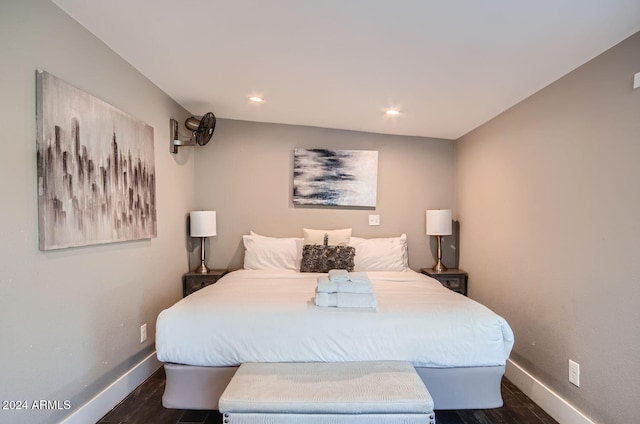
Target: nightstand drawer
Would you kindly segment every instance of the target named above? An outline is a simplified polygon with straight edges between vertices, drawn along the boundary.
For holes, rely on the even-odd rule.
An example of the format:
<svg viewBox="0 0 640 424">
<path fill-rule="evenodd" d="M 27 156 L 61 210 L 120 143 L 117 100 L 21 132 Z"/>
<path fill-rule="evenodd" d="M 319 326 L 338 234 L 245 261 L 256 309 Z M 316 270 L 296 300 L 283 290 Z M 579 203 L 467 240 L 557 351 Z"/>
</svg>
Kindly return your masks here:
<svg viewBox="0 0 640 424">
<path fill-rule="evenodd" d="M 187 295 L 192 293 L 200 289 L 213 284 L 217 281 L 217 278 L 196 278 L 192 277 L 187 279 L 186 285 L 186 289 Z"/>
<path fill-rule="evenodd" d="M 207 286 L 214 284 L 223 276 L 229 271 L 226 270 L 211 270 L 208 274 L 192 273 L 188 273 L 183 275 L 183 298 Z"/>
<path fill-rule="evenodd" d="M 452 290 L 456 290 L 457 291 L 461 289 L 463 285 L 463 283 L 462 279 L 458 278 L 440 278 L 439 280 L 443 286 L 444 286 Z"/>
<path fill-rule="evenodd" d="M 435 279 L 445 287 L 451 290 L 462 294 L 466 296 L 467 294 L 468 274 L 462 270 L 456 269 L 451 269 L 444 271 L 437 272 L 429 268 L 422 268 L 420 272 Z"/>
</svg>

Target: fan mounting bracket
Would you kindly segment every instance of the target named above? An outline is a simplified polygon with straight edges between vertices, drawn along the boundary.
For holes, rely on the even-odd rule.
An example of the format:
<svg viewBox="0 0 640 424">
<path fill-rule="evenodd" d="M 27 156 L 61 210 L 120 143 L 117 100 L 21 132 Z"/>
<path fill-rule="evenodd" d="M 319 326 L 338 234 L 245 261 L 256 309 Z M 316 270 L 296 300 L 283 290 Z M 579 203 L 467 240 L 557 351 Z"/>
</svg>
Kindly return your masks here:
<svg viewBox="0 0 640 424">
<path fill-rule="evenodd" d="M 178 153 L 178 148 L 182 146 L 195 146 L 196 144 L 204 146 L 208 143 L 212 136 L 215 128 L 216 120 L 214 113 L 209 112 L 201 117 L 192 116 L 185 121 L 185 127 L 192 131 L 190 137 L 181 136 L 179 132 L 179 126 L 178 121 L 174 119 L 170 119 L 170 151 L 173 155 Z"/>
<path fill-rule="evenodd" d="M 178 122 L 174 119 L 170 119 L 170 152 L 174 154 L 178 154 L 178 148 L 181 146 L 195 146 L 195 141 L 193 136 L 187 139 L 181 138 L 178 129 Z"/>
</svg>

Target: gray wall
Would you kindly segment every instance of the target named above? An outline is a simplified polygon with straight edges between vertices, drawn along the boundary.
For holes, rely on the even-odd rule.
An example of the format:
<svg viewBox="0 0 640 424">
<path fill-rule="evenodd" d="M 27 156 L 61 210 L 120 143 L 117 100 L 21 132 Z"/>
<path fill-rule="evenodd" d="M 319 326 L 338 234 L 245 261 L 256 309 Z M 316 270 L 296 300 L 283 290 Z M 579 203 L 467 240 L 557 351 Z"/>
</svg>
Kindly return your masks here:
<svg viewBox="0 0 640 424">
<path fill-rule="evenodd" d="M 454 208 L 454 146 L 452 141 L 417 137 L 394 136 L 310 127 L 227 120 L 219 120 L 214 136 L 208 145 L 196 148 L 196 205 L 198 209 L 217 210 L 218 236 L 210 239 L 211 266 L 241 268 L 243 259 L 242 236 L 252 231 L 273 236 L 302 236 L 302 227 L 323 229 L 353 227 L 353 236 L 368 237 L 397 236 L 403 232 L 407 233 L 410 253 L 409 265 L 414 269 L 434 263 L 425 231 L 425 210 L 433 208 Z M 323 148 L 379 151 L 377 206 L 375 210 L 362 209 L 294 207 L 291 201 L 293 148 Z M 368 227 L 368 214 L 380 214 L 381 223 L 379 227 Z"/>
<path fill-rule="evenodd" d="M 371 237 L 409 234 L 410 266 L 415 269 L 434 263 L 424 231 L 424 209 L 452 207 L 461 224 L 461 266 L 471 273 L 470 295 L 507 317 L 517 335 L 512 358 L 586 413 L 603 423 L 634 423 L 640 378 L 637 360 L 640 355 L 640 192 L 636 186 L 640 178 L 640 90 L 631 90 L 632 75 L 640 70 L 640 35 L 636 35 L 453 144 L 445 140 L 392 136 L 316 128 L 220 120 L 212 142 L 203 148 L 183 148 L 178 156 L 168 154 L 168 117 L 185 117 L 188 113 L 54 5 L 44 0 L 0 2 L 0 120 L 3 132 L 0 178 L 3 208 L 0 230 L 0 328 L 3 337 L 0 352 L 0 399 L 69 399 L 77 408 L 152 350 L 157 312 L 181 298 L 179 278 L 189 264 L 187 250 L 197 251 L 185 234 L 185 214 L 193 208 L 218 210 L 218 236 L 210 240 L 211 266 L 238 268 L 242 260 L 241 236 L 251 230 L 274 236 L 300 236 L 302 227 L 353 227 L 356 236 Z M 45 252 L 38 251 L 35 145 L 35 68 L 41 68 L 149 123 L 155 128 L 158 214 L 157 239 Z M 291 204 L 292 152 L 295 147 L 379 150 L 378 207 L 374 209 L 299 208 Z M 70 411 L 0 412 L 0 421 L 33 423 L 57 421 Z M 570 357 L 582 365 L 582 388 L 567 384 L 567 361 Z M 149 342 L 139 344 L 139 325 L 149 324 Z M 369 213 L 381 214 L 381 227 L 366 226 Z"/>
<path fill-rule="evenodd" d="M 69 411 L 0 411 L 0 422 L 23 423 L 54 422 L 67 415 L 108 385 L 153 349 L 157 312 L 181 298 L 180 276 L 186 269 L 188 260 L 185 248 L 185 216 L 194 203 L 193 157 L 189 150 L 177 157 L 168 153 L 169 116 L 186 117 L 186 112 L 127 63 L 50 2 L 42 0 L 3 0 L 0 4 L 0 115 L 3 149 L 0 158 L 0 192 L 2 196 L 2 210 L 0 252 L 0 400 L 71 400 L 73 409 Z M 137 117 L 154 127 L 157 183 L 158 237 L 150 240 L 42 252 L 38 250 L 36 172 L 35 91 L 35 68 L 41 68 Z M 149 341 L 139 344 L 139 326 L 147 322 Z"/>
<path fill-rule="evenodd" d="M 515 331 L 516 342 L 511 358 L 596 421 L 609 424 L 625 424 L 637 421 L 640 378 L 640 188 L 640 89 L 632 90 L 633 75 L 640 71 L 640 32 L 460 139 L 457 144 L 457 202 L 461 228 L 461 266 L 471 273 L 470 295 L 505 316 Z M 568 358 L 581 364 L 581 388 L 568 384 Z"/>
</svg>

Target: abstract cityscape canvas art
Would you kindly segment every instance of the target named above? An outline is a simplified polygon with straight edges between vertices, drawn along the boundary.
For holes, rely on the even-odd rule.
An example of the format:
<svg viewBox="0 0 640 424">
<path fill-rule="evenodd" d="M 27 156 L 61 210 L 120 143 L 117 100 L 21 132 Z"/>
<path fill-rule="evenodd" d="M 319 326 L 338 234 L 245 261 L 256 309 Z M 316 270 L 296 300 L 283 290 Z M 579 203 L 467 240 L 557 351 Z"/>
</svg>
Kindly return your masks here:
<svg viewBox="0 0 640 424">
<path fill-rule="evenodd" d="M 45 250 L 156 237 L 157 230 L 154 153 L 154 132 L 152 127 L 128 114 L 44 71 L 36 72 L 38 209 L 39 215 L 39 248 Z"/>
<path fill-rule="evenodd" d="M 378 151 L 314 149 L 294 149 L 293 201 L 294 205 L 308 205 L 370 207 L 376 207 Z"/>
</svg>

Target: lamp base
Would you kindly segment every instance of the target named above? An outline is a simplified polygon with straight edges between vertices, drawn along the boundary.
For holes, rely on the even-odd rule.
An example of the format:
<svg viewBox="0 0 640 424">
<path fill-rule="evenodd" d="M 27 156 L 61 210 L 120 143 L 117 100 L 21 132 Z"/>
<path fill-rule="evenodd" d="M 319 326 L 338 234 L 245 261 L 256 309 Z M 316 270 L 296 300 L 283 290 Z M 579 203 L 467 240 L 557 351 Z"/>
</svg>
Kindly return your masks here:
<svg viewBox="0 0 640 424">
<path fill-rule="evenodd" d="M 193 272 L 195 273 L 199 273 L 204 274 L 209 273 L 210 270 L 207 267 L 203 261 Z"/>
<path fill-rule="evenodd" d="M 443 272 L 448 270 L 442 263 L 439 259 L 438 261 L 432 268 L 433 271 L 438 272 Z"/>
<path fill-rule="evenodd" d="M 436 236 L 437 240 L 437 262 L 432 269 L 433 271 L 438 272 L 442 272 L 447 270 L 447 268 L 443 265 L 442 260 L 442 235 L 438 235 Z"/>
<path fill-rule="evenodd" d="M 200 251 L 201 255 L 200 260 L 201 258 L 201 263 L 198 268 L 197 268 L 192 272 L 196 273 L 199 273 L 204 274 L 209 273 L 209 269 L 207 267 L 205 263 L 205 238 L 207 237 L 201 237 L 201 244 Z"/>
</svg>

